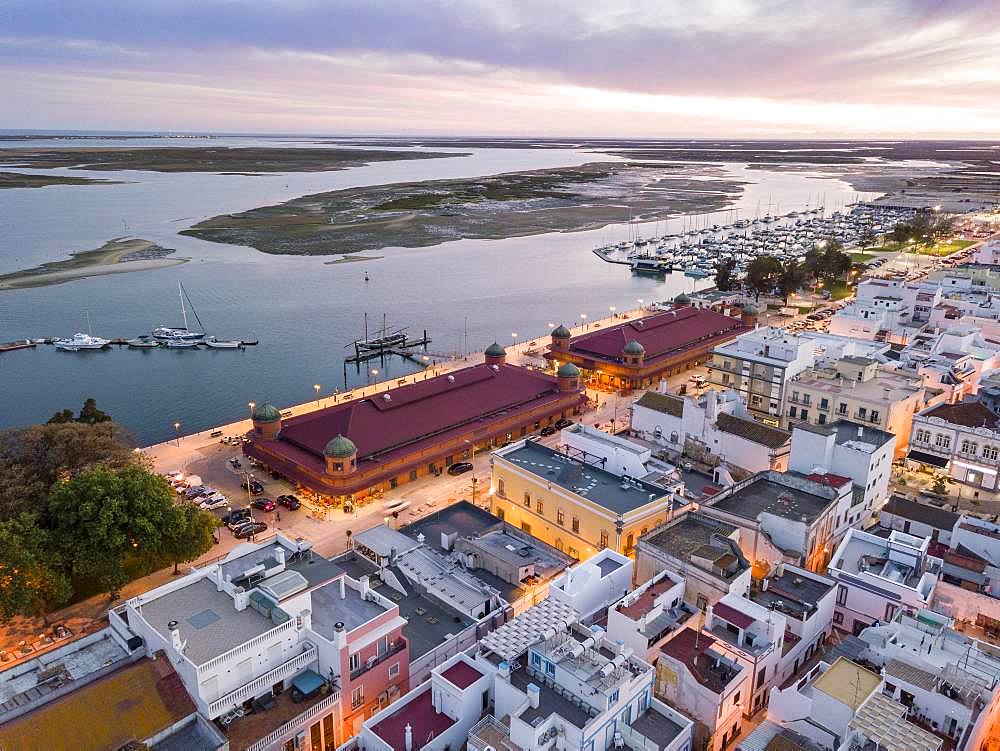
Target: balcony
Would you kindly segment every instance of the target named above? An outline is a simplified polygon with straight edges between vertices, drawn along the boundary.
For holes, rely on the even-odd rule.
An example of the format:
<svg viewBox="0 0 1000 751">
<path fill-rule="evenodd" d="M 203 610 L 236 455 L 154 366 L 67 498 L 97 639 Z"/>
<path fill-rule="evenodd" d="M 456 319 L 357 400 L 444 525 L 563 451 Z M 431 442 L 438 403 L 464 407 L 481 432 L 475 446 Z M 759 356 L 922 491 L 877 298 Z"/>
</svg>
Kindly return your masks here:
<svg viewBox="0 0 1000 751">
<path fill-rule="evenodd" d="M 486 715 L 468 732 L 468 748 L 472 751 L 484 751 L 491 749 L 502 751 L 522 751 L 521 747 L 511 741 L 509 735 L 509 727 L 498 720 L 492 715 Z"/>
<path fill-rule="evenodd" d="M 357 669 L 351 671 L 350 676 L 352 681 L 384 662 L 391 657 L 397 654 L 407 647 L 407 643 L 405 639 L 401 638 L 389 645 L 388 651 L 381 655 L 371 657 Z"/>
<path fill-rule="evenodd" d="M 232 751 L 261 751 L 274 748 L 277 744 L 309 726 L 327 714 L 336 710 L 335 705 L 340 701 L 341 695 L 338 690 L 325 694 L 320 694 L 302 703 L 293 703 L 289 691 L 277 696 L 275 706 L 265 711 L 251 713 L 234 721 L 225 731 Z"/>
<path fill-rule="evenodd" d="M 317 659 L 317 648 L 310 644 L 306 650 L 270 671 L 258 677 L 212 702 L 209 706 L 209 716 L 214 718 L 242 704 L 249 699 L 254 698 L 264 693 L 277 683 L 281 682 L 304 669 Z"/>
</svg>

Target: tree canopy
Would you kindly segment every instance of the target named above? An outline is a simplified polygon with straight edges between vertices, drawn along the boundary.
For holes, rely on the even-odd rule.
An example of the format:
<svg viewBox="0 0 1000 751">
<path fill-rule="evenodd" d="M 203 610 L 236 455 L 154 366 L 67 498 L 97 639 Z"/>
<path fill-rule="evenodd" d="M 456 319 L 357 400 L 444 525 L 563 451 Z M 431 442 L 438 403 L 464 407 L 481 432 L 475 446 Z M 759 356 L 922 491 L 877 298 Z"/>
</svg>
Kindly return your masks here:
<svg viewBox="0 0 1000 751">
<path fill-rule="evenodd" d="M 912 241 L 919 245 L 930 245 L 953 234 L 954 230 L 954 216 L 931 211 L 919 211 L 910 220 L 897 223 L 890 234 L 891 239 L 900 243 Z"/>
<path fill-rule="evenodd" d="M 747 268 L 746 280 L 747 286 L 758 295 L 770 293 L 778 284 L 782 273 L 782 265 L 778 259 L 769 255 L 762 255 L 752 260 Z"/>
<path fill-rule="evenodd" d="M 109 422 L 113 419 L 108 414 L 98 409 L 96 404 L 96 400 L 92 398 L 87 398 L 84 403 L 78 416 L 74 417 L 72 410 L 64 409 L 56 413 L 49 419 L 48 424 L 55 424 L 77 422 L 92 425 L 105 422 Z"/>
<path fill-rule="evenodd" d="M 735 285 L 735 273 L 736 261 L 732 259 L 727 259 L 720 262 L 716 269 L 715 278 L 715 284 L 717 289 L 721 291 L 729 291 L 733 289 Z"/>
<path fill-rule="evenodd" d="M 804 273 L 810 278 L 827 283 L 830 283 L 842 278 L 850 270 L 852 263 L 850 256 L 844 252 L 842 243 L 835 239 L 830 239 L 809 250 L 803 260 Z"/>
</svg>

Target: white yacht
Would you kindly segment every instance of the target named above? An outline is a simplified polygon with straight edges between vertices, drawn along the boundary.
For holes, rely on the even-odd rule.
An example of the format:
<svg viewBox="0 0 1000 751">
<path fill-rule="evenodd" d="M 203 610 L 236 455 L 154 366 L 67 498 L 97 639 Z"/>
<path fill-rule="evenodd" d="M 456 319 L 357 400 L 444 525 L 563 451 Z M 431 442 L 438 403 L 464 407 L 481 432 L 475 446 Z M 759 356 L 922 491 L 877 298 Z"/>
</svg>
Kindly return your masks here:
<svg viewBox="0 0 1000 751">
<path fill-rule="evenodd" d="M 181 306 L 182 317 L 184 323 L 183 327 L 173 327 L 161 326 L 153 329 L 152 335 L 155 339 L 167 342 L 198 342 L 205 338 L 205 333 L 189 330 L 185 302 L 186 294 L 180 282 L 178 282 L 178 287 Z M 200 324 L 200 321 L 192 304 L 192 311 Z"/>
<path fill-rule="evenodd" d="M 68 351 L 93 350 L 103 349 L 110 344 L 110 340 L 81 333 L 76 333 L 73 337 L 69 338 L 58 339 L 53 343 L 57 349 Z"/>
</svg>

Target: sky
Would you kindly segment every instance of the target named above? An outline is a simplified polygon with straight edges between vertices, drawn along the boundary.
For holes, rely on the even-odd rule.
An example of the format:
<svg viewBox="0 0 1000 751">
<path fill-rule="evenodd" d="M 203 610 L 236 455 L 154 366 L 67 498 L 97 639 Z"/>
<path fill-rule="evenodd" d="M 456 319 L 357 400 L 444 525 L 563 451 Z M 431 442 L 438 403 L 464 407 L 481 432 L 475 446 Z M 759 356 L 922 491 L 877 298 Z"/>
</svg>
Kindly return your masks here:
<svg viewBox="0 0 1000 751">
<path fill-rule="evenodd" d="M 267 133 L 635 137 L 1000 138 L 1000 0 L 809 0 L 159 0 L 0 0 L 0 127 L 22 129 L 254 132 Z"/>
</svg>

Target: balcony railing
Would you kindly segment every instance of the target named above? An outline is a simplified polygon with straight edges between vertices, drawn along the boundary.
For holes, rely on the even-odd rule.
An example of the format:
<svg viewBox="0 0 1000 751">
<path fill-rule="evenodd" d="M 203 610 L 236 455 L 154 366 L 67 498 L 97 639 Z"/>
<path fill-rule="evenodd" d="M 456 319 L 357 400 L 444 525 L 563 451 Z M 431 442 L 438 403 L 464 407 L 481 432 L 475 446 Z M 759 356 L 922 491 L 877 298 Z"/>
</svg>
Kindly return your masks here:
<svg viewBox="0 0 1000 751">
<path fill-rule="evenodd" d="M 272 641 L 277 636 L 296 627 L 296 619 L 291 619 L 268 631 L 201 665 L 197 666 L 198 673 L 202 674 L 213 671 L 225 662 L 255 649 L 262 644 Z"/>
<path fill-rule="evenodd" d="M 362 675 L 385 661 L 405 649 L 407 645 L 406 639 L 399 639 L 389 645 L 388 651 L 381 655 L 379 655 L 373 660 L 370 658 L 357 669 L 350 672 L 351 680 L 355 680 Z"/>
<path fill-rule="evenodd" d="M 289 734 L 302 728 L 306 728 L 315 720 L 327 713 L 330 708 L 340 701 L 340 691 L 334 691 L 324 699 L 311 707 L 304 713 L 292 719 L 246 748 L 245 751 L 263 751 L 281 740 Z"/>
<path fill-rule="evenodd" d="M 256 696 L 272 686 L 305 668 L 317 659 L 317 650 L 315 646 L 309 645 L 308 649 L 275 668 L 214 701 L 209 706 L 210 716 L 214 718 Z"/>
</svg>

